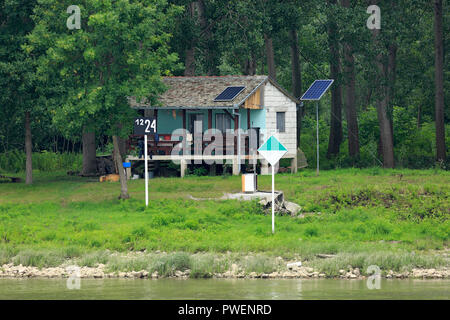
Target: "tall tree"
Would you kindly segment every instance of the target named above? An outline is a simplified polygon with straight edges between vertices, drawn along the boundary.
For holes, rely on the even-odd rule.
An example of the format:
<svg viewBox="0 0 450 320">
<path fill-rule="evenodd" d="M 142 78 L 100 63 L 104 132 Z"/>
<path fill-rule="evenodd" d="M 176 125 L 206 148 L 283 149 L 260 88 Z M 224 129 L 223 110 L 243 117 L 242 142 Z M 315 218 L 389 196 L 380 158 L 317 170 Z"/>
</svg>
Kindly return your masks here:
<svg viewBox="0 0 450 320">
<path fill-rule="evenodd" d="M 290 39 L 291 40 L 290 47 L 291 55 L 292 81 L 292 85 L 293 93 L 296 98 L 300 98 L 302 93 L 302 85 L 301 70 L 299 52 L 298 36 L 296 28 L 292 27 L 289 31 Z M 297 133 L 296 131 L 297 146 L 300 147 L 301 133 L 301 128 L 303 113 L 303 108 L 297 107 L 296 121 Z"/>
<path fill-rule="evenodd" d="M 272 79 L 276 80 L 276 76 L 275 59 L 274 53 L 273 40 L 271 35 L 267 33 L 264 34 L 265 49 L 266 57 L 266 61 L 268 69 L 268 74 Z"/>
<path fill-rule="evenodd" d="M 292 87 L 293 93 L 296 98 L 300 98 L 302 91 L 302 83 L 301 68 L 299 52 L 299 48 L 298 35 L 297 31 L 295 27 L 291 27 L 289 31 L 290 43 L 290 51 L 292 74 L 291 72 L 292 83 Z"/>
<path fill-rule="evenodd" d="M 445 131 L 444 118 L 444 58 L 443 35 L 443 0 L 433 0 L 434 10 L 434 19 L 435 65 L 435 119 L 436 141 L 436 159 L 439 161 L 446 161 L 446 156 Z"/>
<path fill-rule="evenodd" d="M 280 11 L 277 15 L 279 18 L 278 24 L 280 24 L 283 29 L 287 30 L 290 50 L 291 74 L 292 93 L 296 98 L 300 98 L 302 94 L 302 74 L 300 57 L 299 36 L 298 30 L 301 29 L 302 22 L 304 24 L 307 19 L 305 12 L 310 12 L 309 2 L 292 0 L 282 6 Z M 298 106 L 296 115 L 297 133 L 296 131 L 297 146 L 300 147 L 302 120 L 305 108 Z"/>
<path fill-rule="evenodd" d="M 383 158 L 383 166 L 386 168 L 394 168 L 395 165 L 394 160 L 393 135 L 392 130 L 392 126 L 388 115 L 389 99 L 388 74 L 386 47 L 380 35 L 380 29 L 373 29 L 372 32 L 374 47 L 376 51 L 376 55 L 375 60 L 377 68 L 376 85 L 376 106 L 380 132 L 380 139 Z M 376 0 L 372 0 L 371 4 L 376 5 L 378 1 Z"/>
<path fill-rule="evenodd" d="M 327 157 L 338 154 L 340 149 L 340 145 L 342 141 L 342 105 L 341 70 L 339 43 L 339 35 L 335 15 L 337 0 L 328 0 L 329 9 L 328 12 L 328 21 L 327 25 L 328 33 L 328 39 L 330 55 L 330 77 L 336 80 L 331 88 L 331 106 L 330 129 L 329 142 L 328 144 Z"/>
<path fill-rule="evenodd" d="M 174 27 L 174 36 L 171 42 L 172 47 L 184 58 L 184 76 L 193 76 L 197 74 L 218 75 L 219 71 L 220 57 L 222 45 L 217 36 L 217 26 L 224 18 L 225 6 L 228 6 L 223 0 L 213 1 L 214 2 L 201 0 L 194 1 L 190 0 L 170 0 L 170 2 L 184 7 L 184 14 L 179 17 Z"/>
<path fill-rule="evenodd" d="M 191 31 L 188 44 L 185 50 L 185 67 L 184 76 L 195 76 L 195 71 L 196 63 L 195 54 L 197 41 L 197 37 L 195 33 Z M 187 23 L 191 24 L 191 30 L 193 30 L 197 20 L 197 16 L 201 13 L 200 8 L 200 1 L 191 1 L 186 7 L 187 14 L 189 22 Z"/>
<path fill-rule="evenodd" d="M 34 60 L 23 52 L 22 47 L 26 40 L 26 34 L 30 32 L 34 25 L 30 19 L 35 1 L 24 2 L 16 0 L 10 1 L 1 1 L 0 7 L 0 104 L 7 105 L 10 110 L 9 114 L 20 114 L 24 129 L 24 142 L 26 157 L 26 184 L 31 184 L 33 180 L 32 175 L 32 137 L 31 124 L 34 118 L 42 111 L 41 106 L 37 101 L 36 86 L 34 75 L 34 71 L 35 67 Z"/>
<path fill-rule="evenodd" d="M 266 63 L 269 76 L 276 81 L 277 77 L 276 70 L 275 57 L 275 53 L 273 41 L 274 36 L 280 27 L 275 16 L 279 11 L 281 4 L 273 1 L 262 0 L 257 1 L 257 8 L 261 11 L 262 25 L 262 31 L 264 39 L 265 54 L 266 58 Z"/>
<path fill-rule="evenodd" d="M 241 73 L 245 75 L 253 75 L 257 73 L 257 68 L 258 62 L 262 67 L 260 73 L 264 73 L 264 39 L 262 30 L 264 25 L 263 12 L 258 1 L 245 0 L 233 1 L 220 0 L 216 1 L 215 11 L 216 32 L 215 36 L 220 40 L 218 47 L 214 49 L 222 54 L 222 63 L 228 67 L 220 72 L 227 74 Z"/>
<path fill-rule="evenodd" d="M 112 136 L 115 148 L 115 160 L 120 173 L 121 187 L 120 199 L 129 198 L 118 144 L 118 136 L 126 137 L 130 133 L 132 120 L 137 113 L 129 107 L 127 97 L 134 95 L 139 102 L 144 98 L 152 105 L 157 104 L 157 97 L 165 89 L 160 77 L 174 67 L 178 56 L 169 52 L 170 31 L 174 16 L 180 11 L 178 7 L 170 5 L 164 0 L 101 2 L 94 0 L 86 0 L 81 7 L 81 30 L 67 30 L 65 23 L 67 17 L 66 8 L 70 5 L 70 1 L 49 0 L 41 3 L 36 7 L 34 18 L 37 26 L 29 37 L 27 50 L 31 52 L 44 49 L 45 54 L 38 59 L 40 81 L 50 83 L 62 89 L 59 99 L 63 102 L 52 110 L 55 122 L 79 130 L 88 125 L 90 130 L 95 129 Z"/>
<path fill-rule="evenodd" d="M 346 38 L 343 43 L 344 59 L 344 75 L 346 79 L 344 83 L 345 97 L 345 111 L 347 123 L 348 149 L 350 157 L 354 158 L 358 157 L 360 152 L 359 147 L 359 134 L 357 118 L 356 95 L 356 85 L 355 62 L 353 50 L 353 46 L 351 43 L 350 39 Z M 350 0 L 342 0 L 341 2 L 342 6 L 348 10 L 350 9 Z"/>
<path fill-rule="evenodd" d="M 199 17 L 200 35 L 199 33 L 200 41 L 200 48 L 203 52 L 204 59 L 204 69 L 207 75 L 213 76 L 219 74 L 219 70 L 218 67 L 220 63 L 221 46 L 219 46 L 220 39 L 215 36 L 218 22 L 224 19 L 224 14 L 215 7 L 220 4 L 209 1 L 199 0 Z"/>
<path fill-rule="evenodd" d="M 292 93 L 297 98 L 301 97 L 303 88 L 302 85 L 302 63 L 305 57 L 301 57 L 300 40 L 303 36 L 302 33 L 303 29 L 311 20 L 311 18 L 316 12 L 316 2 L 308 0 L 288 0 L 277 6 L 273 6 L 274 10 L 271 10 L 271 18 L 274 31 L 277 32 L 278 43 L 289 43 L 289 50 L 283 50 L 283 46 L 279 45 L 281 48 L 279 55 L 280 56 L 289 54 L 290 66 L 289 74 L 291 82 Z M 297 106 L 296 118 L 297 130 L 296 134 L 297 146 L 300 147 L 301 138 L 302 120 L 305 113 L 305 107 Z M 280 65 L 285 64 L 281 61 Z M 287 64 L 288 59 L 285 60 Z"/>
</svg>

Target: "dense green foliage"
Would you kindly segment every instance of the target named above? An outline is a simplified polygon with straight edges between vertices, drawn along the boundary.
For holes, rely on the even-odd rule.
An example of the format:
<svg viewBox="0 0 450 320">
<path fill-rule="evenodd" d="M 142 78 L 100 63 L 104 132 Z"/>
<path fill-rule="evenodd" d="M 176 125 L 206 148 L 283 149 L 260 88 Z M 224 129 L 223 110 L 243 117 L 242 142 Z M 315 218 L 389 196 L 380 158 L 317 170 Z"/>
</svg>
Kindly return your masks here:
<svg viewBox="0 0 450 320">
<path fill-rule="evenodd" d="M 370 30 L 366 27 L 367 1 L 352 0 L 348 9 L 336 1 L 295 1 L 276 2 L 241 0 L 237 1 L 133 0 L 110 1 L 84 0 L 77 3 L 81 10 L 81 30 L 67 30 L 67 8 L 73 2 L 49 0 L 27 1 L 9 0 L 0 2 L 0 152 L 7 153 L 24 147 L 23 129 L 24 111 L 31 111 L 33 151 L 51 150 L 55 152 L 80 151 L 81 127 L 95 127 L 98 146 L 105 145 L 117 122 L 122 122 L 122 135 L 130 134 L 130 121 L 136 113 L 128 109 L 125 97 L 131 95 L 145 97 L 153 103 L 163 90 L 159 77 L 163 75 L 184 75 L 187 52 L 193 52 L 193 75 L 267 74 L 265 35 L 273 40 L 276 79 L 282 86 L 293 92 L 290 30 L 294 29 L 298 35 L 302 93 L 314 79 L 329 77 L 330 61 L 327 27 L 331 16 L 336 24 L 340 49 L 345 42 L 352 45 L 356 72 L 356 97 L 361 153 L 359 159 L 351 159 L 347 154 L 346 118 L 342 117 L 344 138 L 338 156 L 323 161 L 324 168 L 356 166 L 365 167 L 380 164 L 379 127 L 374 106 L 379 97 L 374 87 L 375 71 L 374 56 L 392 45 L 396 47 L 395 80 L 391 83 L 393 95 L 387 110 L 393 122 L 395 161 L 398 167 L 426 168 L 435 167 L 434 92 L 434 55 L 433 8 L 429 0 L 378 1 L 382 16 L 381 49 L 374 47 Z M 312 142 L 314 135 L 314 105 L 306 102 L 302 128 L 301 146 L 312 166 L 315 162 Z M 320 114 L 322 151 L 327 149 L 330 120 L 330 95 L 323 98 Z M 443 19 L 444 48 L 449 47 L 449 15 L 444 2 Z M 449 100 L 448 64 L 450 60 L 447 50 L 444 61 L 444 85 L 445 101 Z M 335 84 L 346 84 L 349 76 L 342 71 Z M 448 135 L 449 108 L 445 109 L 445 117 L 447 141 Z M 191 5 L 199 7 L 190 15 Z"/>
<path fill-rule="evenodd" d="M 447 170 L 450 169 L 450 161 L 440 165 L 435 162 L 436 148 L 435 130 L 433 122 L 425 122 L 418 129 L 416 123 L 417 119 L 412 115 L 412 112 L 399 107 L 394 107 L 394 114 L 393 125 L 395 129 L 395 146 L 396 166 L 400 168 L 410 168 L 414 169 L 427 168 L 437 166 Z M 374 107 L 369 106 L 365 112 L 360 114 L 359 122 L 361 150 L 360 158 L 356 161 L 349 156 L 347 149 L 348 140 L 344 140 L 340 152 L 337 156 L 330 158 L 326 158 L 329 131 L 329 127 L 324 119 L 319 121 L 320 157 L 320 167 L 323 169 L 330 169 L 352 167 L 382 166 L 382 158 L 378 153 L 379 132 L 376 111 Z M 308 117 L 303 120 L 303 130 L 301 144 L 301 149 L 304 152 L 310 168 L 316 168 L 316 121 L 312 118 Z M 446 139 L 450 139 L 450 125 L 446 124 Z"/>
<path fill-rule="evenodd" d="M 33 154 L 33 161 L 34 169 L 43 172 L 51 172 L 64 170 L 67 171 L 79 172 L 81 170 L 82 162 L 82 158 L 81 154 L 75 153 L 56 153 L 44 151 L 43 152 Z M 25 155 L 22 151 L 13 150 L 6 153 L 0 154 L 0 171 L 15 173 L 22 172 L 25 170 Z"/>
<path fill-rule="evenodd" d="M 63 134 L 70 137 L 79 134 L 83 126 L 107 135 L 116 134 L 119 130 L 116 125 L 123 122 L 122 129 L 129 133 L 130 120 L 137 114 L 128 106 L 126 97 L 130 96 L 145 97 L 154 105 L 157 95 L 164 90 L 159 76 L 168 73 L 175 65 L 176 55 L 169 52 L 168 42 L 171 36 L 170 27 L 177 8 L 169 5 L 164 0 L 146 1 L 131 1 L 105 2 L 88 0 L 79 5 L 82 12 L 87 14 L 82 15 L 80 30 L 68 30 L 62 22 L 66 17 L 65 9 L 70 5 L 71 1 L 49 1 L 41 2 L 34 12 L 33 19 L 36 25 L 33 31 L 28 37 L 28 43 L 23 49 L 30 54 L 46 53 L 39 56 L 37 73 L 39 80 L 49 86 L 44 94 L 50 97 L 48 101 L 50 111 L 53 115 L 53 121 Z"/>
</svg>

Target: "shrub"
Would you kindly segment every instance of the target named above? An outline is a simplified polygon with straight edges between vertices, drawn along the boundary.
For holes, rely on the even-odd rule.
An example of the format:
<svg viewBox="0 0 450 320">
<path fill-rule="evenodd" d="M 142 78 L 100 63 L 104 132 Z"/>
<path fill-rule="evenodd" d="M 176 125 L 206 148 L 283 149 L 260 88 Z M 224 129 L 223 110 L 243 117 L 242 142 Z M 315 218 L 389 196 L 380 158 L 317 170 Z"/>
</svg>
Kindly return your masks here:
<svg viewBox="0 0 450 320">
<path fill-rule="evenodd" d="M 260 273 L 270 273 L 275 271 L 277 267 L 277 266 L 274 259 L 270 257 L 260 254 L 253 256 L 248 256 L 244 261 L 244 267 L 247 273 L 253 272 Z"/>
<path fill-rule="evenodd" d="M 392 228 L 388 222 L 383 220 L 375 220 L 370 226 L 371 229 L 373 234 L 378 235 L 387 235 L 391 233 L 392 232 Z"/>
<path fill-rule="evenodd" d="M 161 275 L 173 275 L 177 270 L 184 271 L 191 267 L 191 261 L 190 257 L 187 253 L 183 252 L 177 252 L 170 254 L 162 256 L 155 260 L 151 268 L 152 271 L 157 271 Z"/>
<path fill-rule="evenodd" d="M 41 268 L 44 267 L 52 267 L 61 265 L 65 258 L 64 254 L 62 252 L 53 250 L 24 250 L 19 252 L 16 256 L 12 258 L 12 262 L 16 265 L 21 264 L 27 266 L 32 266 Z"/>
<path fill-rule="evenodd" d="M 214 254 L 206 253 L 207 254 L 198 254 L 191 256 L 191 267 L 190 278 L 208 278 L 212 277 L 214 273 L 218 273 L 223 272 L 229 267 L 229 261 L 226 259 L 217 259 Z"/>
<path fill-rule="evenodd" d="M 189 219 L 184 223 L 184 227 L 192 230 L 196 230 L 200 228 L 200 226 L 199 221 L 193 219 Z"/>
<path fill-rule="evenodd" d="M 319 231 L 317 227 L 315 226 L 307 226 L 304 232 L 305 236 L 311 237 L 315 237 L 319 235 Z"/>
<path fill-rule="evenodd" d="M 32 157 L 33 165 L 33 169 L 48 172 L 60 170 L 71 171 L 80 171 L 82 167 L 82 155 L 77 153 L 59 153 L 49 152 L 45 150 L 39 153 L 33 153 Z M 6 153 L 0 153 L 0 170 L 17 173 L 25 170 L 26 155 L 23 151 L 13 150 Z"/>
<path fill-rule="evenodd" d="M 151 227 L 160 227 L 167 226 L 172 223 L 183 222 L 185 219 L 185 217 L 181 215 L 169 214 L 164 214 L 160 213 L 152 216 L 150 223 Z"/>
</svg>

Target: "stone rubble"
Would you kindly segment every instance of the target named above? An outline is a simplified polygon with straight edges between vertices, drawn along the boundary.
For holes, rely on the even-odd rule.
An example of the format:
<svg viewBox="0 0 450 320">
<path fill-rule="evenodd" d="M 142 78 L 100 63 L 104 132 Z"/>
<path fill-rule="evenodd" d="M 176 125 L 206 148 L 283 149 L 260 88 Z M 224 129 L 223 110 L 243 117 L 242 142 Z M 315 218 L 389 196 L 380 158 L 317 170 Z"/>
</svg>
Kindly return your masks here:
<svg viewBox="0 0 450 320">
<path fill-rule="evenodd" d="M 302 266 L 294 262 L 290 262 L 288 270 L 280 270 L 269 273 L 263 273 L 251 272 L 247 274 L 236 264 L 232 264 L 231 269 L 223 273 L 215 273 L 210 276 L 217 278 L 260 278 L 264 279 L 285 278 L 330 278 L 353 279 L 364 279 L 367 277 L 362 275 L 360 269 L 349 266 L 348 270 L 340 269 L 338 276 L 331 276 L 317 271 L 310 267 Z M 35 278 L 39 277 L 48 278 L 67 278 L 72 275 L 77 274 L 65 266 L 42 268 L 41 269 L 32 266 L 14 265 L 11 263 L 0 266 L 0 278 Z M 150 273 L 144 270 L 125 272 L 105 272 L 106 266 L 101 264 L 96 267 L 89 267 L 85 266 L 79 268 L 79 274 L 81 278 L 119 278 L 142 279 L 156 279 L 161 277 L 157 271 Z M 413 268 L 410 272 L 406 271 L 402 272 L 395 272 L 392 270 L 382 271 L 382 277 L 389 279 L 419 278 L 424 279 L 443 279 L 450 278 L 450 267 L 445 267 L 441 269 L 432 268 L 428 269 Z M 192 271 L 188 269 L 183 271 L 177 269 L 173 272 L 171 277 L 187 279 Z"/>
</svg>

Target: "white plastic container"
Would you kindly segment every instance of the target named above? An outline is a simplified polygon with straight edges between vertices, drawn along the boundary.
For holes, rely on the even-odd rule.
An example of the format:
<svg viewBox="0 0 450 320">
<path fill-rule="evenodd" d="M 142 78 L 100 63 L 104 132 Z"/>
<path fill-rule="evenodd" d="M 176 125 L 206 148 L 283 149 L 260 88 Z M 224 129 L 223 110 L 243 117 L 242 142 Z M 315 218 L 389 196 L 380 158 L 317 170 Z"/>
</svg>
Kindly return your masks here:
<svg viewBox="0 0 450 320">
<path fill-rule="evenodd" d="M 242 192 L 250 192 L 248 193 L 256 192 L 257 190 L 257 175 L 253 173 L 249 173 L 251 174 L 243 174 L 242 177 Z"/>
</svg>

